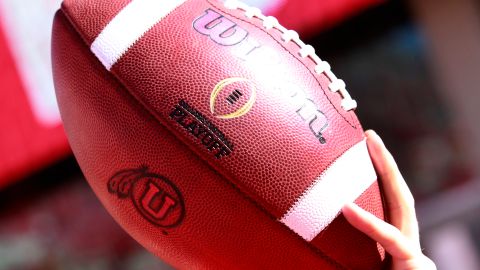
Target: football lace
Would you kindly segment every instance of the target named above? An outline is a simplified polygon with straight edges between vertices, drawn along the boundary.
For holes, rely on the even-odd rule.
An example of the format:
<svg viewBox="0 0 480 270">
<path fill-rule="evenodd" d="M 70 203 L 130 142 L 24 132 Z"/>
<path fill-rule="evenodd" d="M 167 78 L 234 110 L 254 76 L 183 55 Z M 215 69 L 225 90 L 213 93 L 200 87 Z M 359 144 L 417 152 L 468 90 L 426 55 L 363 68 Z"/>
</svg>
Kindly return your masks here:
<svg viewBox="0 0 480 270">
<path fill-rule="evenodd" d="M 282 41 L 286 43 L 293 42 L 297 44 L 300 48 L 298 54 L 302 59 L 310 57 L 314 61 L 316 65 L 314 69 L 315 73 L 319 75 L 323 73 L 331 82 L 328 89 L 332 92 L 339 92 L 342 97 L 341 107 L 346 111 L 354 110 L 357 106 L 357 102 L 353 100 L 346 89 L 346 85 L 344 81 L 336 77 L 336 75 L 331 71 L 331 67 L 327 62 L 320 59 L 315 53 L 315 49 L 310 45 L 305 44 L 299 37 L 298 33 L 292 30 L 289 30 L 282 26 L 274 16 L 264 16 L 259 8 L 251 7 L 237 0 L 226 0 L 224 3 L 225 8 L 233 10 L 238 9 L 244 11 L 245 15 L 249 20 L 255 17 L 263 21 L 263 26 L 265 30 L 278 29 L 282 34 Z"/>
</svg>

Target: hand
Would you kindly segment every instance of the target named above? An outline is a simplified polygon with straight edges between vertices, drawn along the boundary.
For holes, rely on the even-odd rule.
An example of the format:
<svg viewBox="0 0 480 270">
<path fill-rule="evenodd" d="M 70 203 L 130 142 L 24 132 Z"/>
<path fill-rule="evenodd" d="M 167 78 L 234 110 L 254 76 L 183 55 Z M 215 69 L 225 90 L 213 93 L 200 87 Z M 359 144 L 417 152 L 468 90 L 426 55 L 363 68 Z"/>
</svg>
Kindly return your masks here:
<svg viewBox="0 0 480 270">
<path fill-rule="evenodd" d="M 430 259 L 423 254 L 420 245 L 418 224 L 415 212 L 413 197 L 396 164 L 392 156 L 386 148 L 379 136 L 373 131 L 366 131 L 368 149 L 377 173 L 379 176 L 385 194 L 387 210 L 391 224 L 385 222 L 354 204 L 347 204 L 342 210 L 345 217 L 349 222 L 353 226 L 381 244 L 392 257 L 392 262 L 391 269 L 398 270 L 435 270 L 436 266 Z"/>
</svg>

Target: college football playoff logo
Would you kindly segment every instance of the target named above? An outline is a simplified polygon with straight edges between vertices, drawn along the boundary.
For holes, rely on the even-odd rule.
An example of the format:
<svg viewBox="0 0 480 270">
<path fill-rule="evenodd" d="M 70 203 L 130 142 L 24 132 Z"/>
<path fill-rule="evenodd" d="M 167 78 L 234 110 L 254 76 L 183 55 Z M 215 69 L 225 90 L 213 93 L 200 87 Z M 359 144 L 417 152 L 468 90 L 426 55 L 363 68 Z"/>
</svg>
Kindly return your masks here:
<svg viewBox="0 0 480 270">
<path fill-rule="evenodd" d="M 231 119 L 241 117 L 248 113 L 252 108 L 256 100 L 256 87 L 249 79 L 235 77 L 222 80 L 214 87 L 210 97 L 210 112 L 216 117 L 222 119 Z"/>
</svg>

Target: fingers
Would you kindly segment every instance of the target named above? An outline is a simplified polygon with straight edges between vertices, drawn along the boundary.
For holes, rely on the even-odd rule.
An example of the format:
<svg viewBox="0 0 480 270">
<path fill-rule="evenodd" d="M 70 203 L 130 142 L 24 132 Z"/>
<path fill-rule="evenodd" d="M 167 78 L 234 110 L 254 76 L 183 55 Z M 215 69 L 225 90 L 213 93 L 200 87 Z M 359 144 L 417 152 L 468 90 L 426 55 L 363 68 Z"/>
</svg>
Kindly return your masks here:
<svg viewBox="0 0 480 270">
<path fill-rule="evenodd" d="M 370 237 L 382 245 L 385 249 L 393 258 L 393 262 L 392 269 L 409 269 L 436 270 L 436 267 L 432 260 L 425 256 L 422 252 L 419 245 L 404 236 L 402 232 L 395 227 L 379 219 L 375 216 L 359 207 L 355 203 L 345 205 L 342 210 L 343 214 L 350 224 Z"/>
<path fill-rule="evenodd" d="M 386 148 L 381 139 L 374 131 L 370 130 L 366 132 L 368 149 L 375 167 L 382 181 L 383 186 L 386 192 L 390 192 L 391 196 L 386 201 L 393 202 L 400 202 L 405 205 L 412 206 L 414 205 L 414 199 L 399 170 L 393 157 Z"/>
<path fill-rule="evenodd" d="M 418 248 L 413 245 L 410 240 L 405 237 L 397 228 L 379 219 L 375 216 L 359 207 L 355 204 L 351 203 L 344 206 L 342 210 L 343 214 L 350 224 L 383 246 L 387 252 L 395 258 L 402 260 L 409 260 L 416 257 L 417 252 L 421 252 Z"/>
<path fill-rule="evenodd" d="M 399 170 L 393 157 L 387 149 L 378 135 L 373 131 L 366 131 L 368 149 L 374 165 L 382 185 L 388 209 L 388 213 L 390 218 L 390 222 L 409 238 L 418 241 L 419 237 L 418 232 L 418 223 L 415 213 L 413 196 L 410 191 Z"/>
<path fill-rule="evenodd" d="M 415 213 L 414 203 L 414 199 L 396 164 L 392 156 L 386 148 L 379 136 L 373 131 L 366 131 L 368 150 L 382 186 L 387 206 L 387 212 L 390 218 L 391 225 L 359 207 L 353 203 L 347 204 L 342 210 L 343 214 L 350 224 L 370 237 L 384 247 L 387 252 L 392 255 L 393 260 L 392 269 L 435 269 L 435 264 L 422 253 L 419 240 L 418 225 Z"/>
</svg>

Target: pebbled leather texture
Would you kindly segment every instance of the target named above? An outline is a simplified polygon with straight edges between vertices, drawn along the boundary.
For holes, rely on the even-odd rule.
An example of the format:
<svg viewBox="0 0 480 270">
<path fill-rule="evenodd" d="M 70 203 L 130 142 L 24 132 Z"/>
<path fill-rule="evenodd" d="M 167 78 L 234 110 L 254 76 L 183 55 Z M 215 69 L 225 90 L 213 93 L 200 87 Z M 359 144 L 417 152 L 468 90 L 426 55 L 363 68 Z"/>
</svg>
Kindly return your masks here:
<svg viewBox="0 0 480 270">
<path fill-rule="evenodd" d="M 66 0 L 55 17 L 52 41 L 53 69 L 58 101 L 68 137 L 75 155 L 92 188 L 113 217 L 137 240 L 149 250 L 176 267 L 187 269 L 263 269 L 267 268 L 330 269 L 381 269 L 385 256 L 385 251 L 373 241 L 350 226 L 341 215 L 309 243 L 304 240 L 278 221 L 322 172 L 343 153 L 363 139 L 363 131 L 354 113 L 342 111 L 340 95 L 328 91 L 329 78 L 313 73 L 314 61 L 298 57 L 298 45 L 282 42 L 279 30 L 264 31 L 259 19 L 248 19 L 239 11 L 226 10 L 220 2 L 207 0 L 189 0 L 154 26 L 108 72 L 88 49 L 105 26 L 131 1 Z M 194 21 L 208 10 L 212 10 L 247 30 L 247 34 L 275 54 L 273 65 L 259 57 L 257 66 L 238 57 L 238 47 L 219 45 L 193 28 Z M 210 128 L 218 130 L 214 135 L 230 147 L 230 153 L 219 158 L 174 115 L 178 107 L 188 114 L 200 113 Z M 323 134 L 326 143 L 321 143 L 299 113 L 298 102 L 290 97 L 296 91 L 318 107 L 329 123 Z M 357 204 L 384 219 L 379 186 L 375 183 L 356 200 Z M 173 206 L 156 219 L 146 210 L 145 200 L 155 187 L 171 196 L 158 198 L 157 205 L 147 205 L 157 209 L 170 198 Z M 212 113 L 212 92 L 226 78 L 243 78 L 247 80 L 228 85 L 219 92 Z M 251 110 L 239 117 L 226 119 L 216 117 L 238 111 L 250 100 L 254 100 Z M 224 102 L 236 90 L 242 92 L 236 103 L 229 105 Z"/>
</svg>

